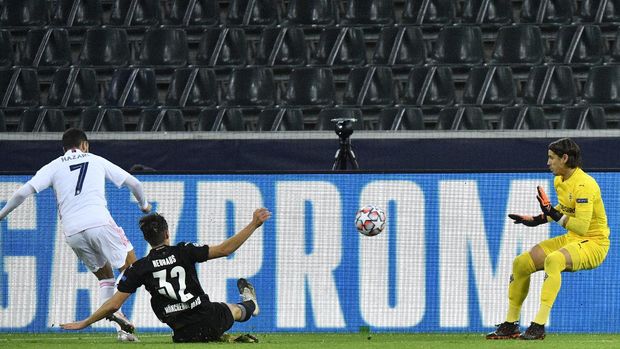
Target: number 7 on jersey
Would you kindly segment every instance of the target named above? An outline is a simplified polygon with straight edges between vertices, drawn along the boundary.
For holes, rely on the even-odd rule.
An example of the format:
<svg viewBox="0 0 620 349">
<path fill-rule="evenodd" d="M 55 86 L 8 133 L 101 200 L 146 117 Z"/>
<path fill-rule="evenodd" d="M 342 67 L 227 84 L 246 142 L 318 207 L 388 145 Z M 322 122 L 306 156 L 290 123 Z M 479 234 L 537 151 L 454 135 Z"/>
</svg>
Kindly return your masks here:
<svg viewBox="0 0 620 349">
<path fill-rule="evenodd" d="M 80 170 L 79 172 L 78 179 L 75 190 L 75 196 L 79 195 L 81 192 L 83 184 L 86 174 L 88 166 L 88 162 L 84 162 L 78 164 L 70 165 L 70 171 L 73 171 L 78 169 Z"/>
</svg>

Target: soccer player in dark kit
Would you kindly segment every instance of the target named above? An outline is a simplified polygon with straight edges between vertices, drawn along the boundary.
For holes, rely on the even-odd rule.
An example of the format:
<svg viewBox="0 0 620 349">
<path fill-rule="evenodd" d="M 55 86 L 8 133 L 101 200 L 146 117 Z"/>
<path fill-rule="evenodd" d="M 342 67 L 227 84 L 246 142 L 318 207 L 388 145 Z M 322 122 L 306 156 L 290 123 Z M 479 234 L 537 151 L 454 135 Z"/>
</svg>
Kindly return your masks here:
<svg viewBox="0 0 620 349">
<path fill-rule="evenodd" d="M 238 233 L 217 245 L 209 246 L 182 242 L 175 246 L 170 245 L 167 223 L 163 216 L 155 213 L 140 218 L 140 227 L 146 241 L 153 247 L 147 256 L 136 261 L 121 277 L 115 294 L 88 318 L 81 321 L 61 325 L 62 329 L 73 330 L 82 329 L 105 317 L 120 307 L 142 284 L 151 295 L 151 306 L 158 319 L 173 329 L 173 342 L 202 342 L 219 340 L 226 330 L 230 329 L 235 321 L 243 322 L 260 313 L 254 288 L 246 279 L 239 279 L 237 285 L 242 299 L 241 303 L 233 304 L 212 302 L 202 288 L 197 276 L 195 264 L 230 255 L 240 247 L 272 214 L 265 208 L 260 208 L 254 211 L 252 221 Z"/>
</svg>

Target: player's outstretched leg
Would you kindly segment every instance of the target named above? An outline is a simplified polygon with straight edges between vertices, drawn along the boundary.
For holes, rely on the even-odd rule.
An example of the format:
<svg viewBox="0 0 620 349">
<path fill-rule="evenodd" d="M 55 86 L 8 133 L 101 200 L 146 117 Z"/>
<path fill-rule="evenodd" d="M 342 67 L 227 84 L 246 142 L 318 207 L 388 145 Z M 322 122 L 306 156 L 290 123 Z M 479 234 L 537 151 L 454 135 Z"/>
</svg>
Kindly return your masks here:
<svg viewBox="0 0 620 349">
<path fill-rule="evenodd" d="M 519 322 L 504 322 L 498 325 L 495 331 L 490 333 L 486 335 L 486 339 L 514 339 L 520 336 Z"/>
<path fill-rule="evenodd" d="M 543 325 L 533 322 L 531 322 L 531 324 L 525 332 L 519 336 L 519 339 L 526 340 L 543 340 L 545 337 L 545 332 L 544 323 Z"/>
<path fill-rule="evenodd" d="M 239 278 L 237 282 L 237 286 L 242 300 L 243 302 L 250 301 L 254 302 L 255 308 L 252 314 L 253 316 L 257 316 L 259 313 L 259 307 L 257 301 L 255 290 L 252 284 L 243 278 Z"/>
</svg>

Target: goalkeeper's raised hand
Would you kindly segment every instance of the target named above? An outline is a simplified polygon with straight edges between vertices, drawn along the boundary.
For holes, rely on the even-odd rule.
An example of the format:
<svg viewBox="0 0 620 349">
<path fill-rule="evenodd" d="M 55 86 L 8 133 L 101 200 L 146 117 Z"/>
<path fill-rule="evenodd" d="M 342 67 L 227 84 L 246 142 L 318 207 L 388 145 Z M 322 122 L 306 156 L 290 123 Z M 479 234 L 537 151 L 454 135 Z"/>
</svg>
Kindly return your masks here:
<svg viewBox="0 0 620 349">
<path fill-rule="evenodd" d="M 522 215 L 514 214 L 509 214 L 508 217 L 514 220 L 513 224 L 523 224 L 530 227 L 538 226 L 538 225 L 547 223 L 547 220 L 544 214 L 541 214 L 537 216 Z"/>
<path fill-rule="evenodd" d="M 539 202 L 542 211 L 544 215 L 551 217 L 554 221 L 558 222 L 564 215 L 552 206 L 549 199 L 546 194 L 544 190 L 541 186 L 537 186 L 537 199 Z"/>
</svg>

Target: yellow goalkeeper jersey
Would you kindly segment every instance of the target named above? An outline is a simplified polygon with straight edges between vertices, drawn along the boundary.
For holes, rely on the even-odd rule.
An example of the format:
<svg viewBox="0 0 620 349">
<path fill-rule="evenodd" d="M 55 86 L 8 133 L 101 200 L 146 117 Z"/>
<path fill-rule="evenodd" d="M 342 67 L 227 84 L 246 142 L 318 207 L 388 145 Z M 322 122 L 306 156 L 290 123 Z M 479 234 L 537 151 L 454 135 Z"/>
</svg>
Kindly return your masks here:
<svg viewBox="0 0 620 349">
<path fill-rule="evenodd" d="M 590 238 L 600 240 L 608 240 L 610 231 L 608 226 L 606 214 L 601 195 L 600 187 L 594 179 L 578 167 L 568 179 L 563 181 L 561 176 L 554 177 L 554 185 L 558 198 L 558 204 L 556 208 L 569 218 L 566 224 L 568 235 L 581 238 Z"/>
</svg>

